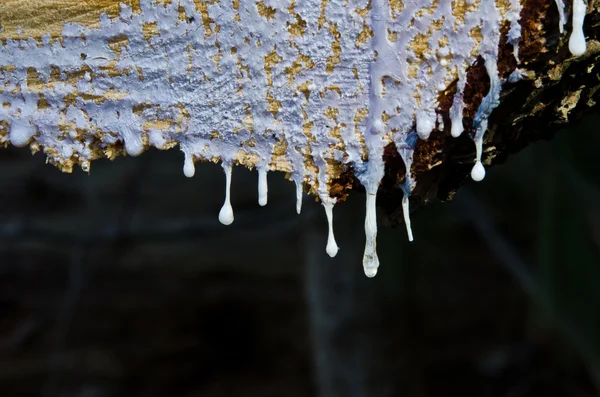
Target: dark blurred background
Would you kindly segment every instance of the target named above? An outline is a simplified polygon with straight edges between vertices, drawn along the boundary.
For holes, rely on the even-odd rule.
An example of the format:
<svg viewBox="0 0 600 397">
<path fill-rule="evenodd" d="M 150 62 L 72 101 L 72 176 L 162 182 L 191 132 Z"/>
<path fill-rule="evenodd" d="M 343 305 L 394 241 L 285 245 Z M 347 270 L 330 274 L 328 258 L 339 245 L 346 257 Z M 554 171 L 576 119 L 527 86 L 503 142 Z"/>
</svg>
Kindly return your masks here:
<svg viewBox="0 0 600 397">
<path fill-rule="evenodd" d="M 236 219 L 231 227 L 222 226 L 216 219 L 224 196 L 224 176 L 220 165 L 198 164 L 195 178 L 184 178 L 182 153 L 150 151 L 139 157 L 95 162 L 89 175 L 79 170 L 69 176 L 46 164 L 44 156 L 10 148 L 0 152 L 0 397 L 227 396 L 400 396 L 423 397 L 464 396 L 505 397 L 532 396 L 599 396 L 600 389 L 600 116 L 593 115 L 547 142 L 537 143 L 489 171 L 485 182 L 462 187 L 451 203 L 434 203 L 412 214 L 416 241 L 409 245 L 403 228 L 380 230 L 378 244 L 382 265 L 376 279 L 365 278 L 361 266 L 364 237 L 364 196 L 359 192 L 334 209 L 334 224 L 340 252 L 333 261 L 325 253 L 327 220 L 320 204 L 305 196 L 303 215 L 295 215 L 295 187 L 279 173 L 269 173 L 269 206 L 257 206 L 256 172 L 235 168 L 231 195 Z"/>
</svg>

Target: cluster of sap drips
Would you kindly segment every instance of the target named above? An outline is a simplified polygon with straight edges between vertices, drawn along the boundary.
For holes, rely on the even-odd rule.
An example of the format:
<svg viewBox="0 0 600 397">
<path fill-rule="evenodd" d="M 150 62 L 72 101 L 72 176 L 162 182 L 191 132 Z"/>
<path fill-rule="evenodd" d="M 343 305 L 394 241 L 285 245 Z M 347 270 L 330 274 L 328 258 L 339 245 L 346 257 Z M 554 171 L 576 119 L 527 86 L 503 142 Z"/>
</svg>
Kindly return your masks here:
<svg viewBox="0 0 600 397">
<path fill-rule="evenodd" d="M 390 22 L 385 0 L 373 0 L 371 14 L 374 36 L 371 43 L 379 57 L 370 65 L 370 113 L 367 123 L 365 142 L 371 154 L 382 152 L 385 142 L 382 138 L 386 132 L 386 126 L 381 120 L 383 96 L 382 78 L 394 72 L 390 68 L 390 60 L 398 61 L 398 57 L 390 53 L 394 47 L 388 39 L 386 22 Z M 481 7 L 486 16 L 481 25 L 483 37 L 478 53 L 483 57 L 486 70 L 490 79 L 490 90 L 484 98 L 474 118 L 475 163 L 470 175 L 474 181 L 480 181 L 484 179 L 486 171 L 482 163 L 483 140 L 487 127 L 489 117 L 499 103 L 501 83 L 497 68 L 499 31 L 501 20 L 499 12 L 493 3 L 483 2 Z M 365 228 L 366 241 L 363 262 L 365 274 L 369 277 L 376 276 L 379 264 L 376 247 L 377 226 L 376 211 L 377 188 L 383 175 L 383 161 L 372 155 L 368 162 L 360 165 L 365 169 L 358 170 L 357 175 L 366 188 L 366 205 Z M 409 241 L 413 241 L 409 209 L 409 195 L 415 184 L 410 171 L 417 135 L 421 139 L 427 139 L 436 125 L 436 119 L 431 117 L 431 109 L 418 109 L 414 111 L 415 129 L 402 136 L 397 143 L 398 150 L 406 165 L 407 170 L 403 191 L 402 207 Z M 459 137 L 464 130 L 462 116 L 464 106 L 463 95 L 466 83 L 466 69 L 459 67 L 457 89 L 450 112 L 451 132 L 452 137 Z M 585 14 L 585 5 L 582 0 L 573 0 L 573 29 L 569 41 L 569 48 L 573 55 L 581 55 L 585 53 L 586 45 L 582 27 Z M 333 210 L 336 200 L 326 195 L 320 196 L 328 222 L 328 237 L 326 247 L 327 254 L 334 258 L 339 249 L 335 240 L 333 229 Z M 515 58 L 519 63 L 518 48 L 521 31 L 519 23 L 519 15 L 522 8 L 518 0 L 512 0 L 511 11 L 506 17 L 511 23 L 509 34 L 509 42 L 513 45 Z M 231 178 L 231 166 L 224 166 L 227 178 L 226 199 L 219 217 L 222 223 L 229 224 L 234 220 L 229 199 L 229 193 Z M 266 204 L 266 170 L 259 170 L 259 202 L 261 206 Z M 302 184 L 297 182 L 297 212 L 300 213 L 302 198 Z M 560 12 L 560 29 L 562 33 L 564 22 L 564 5 L 561 0 L 557 0 Z M 445 67 L 448 61 L 444 58 L 439 62 Z M 438 128 L 444 129 L 441 122 Z"/>
<path fill-rule="evenodd" d="M 138 155 L 147 145 L 165 149 L 179 143 L 185 156 L 183 173 L 192 178 L 195 160 L 221 160 L 226 177 L 225 203 L 218 216 L 221 223 L 232 224 L 234 217 L 230 198 L 232 165 L 237 162 L 258 168 L 258 205 L 268 204 L 267 172 L 275 157 L 275 146 L 285 141 L 279 160 L 286 164 L 270 169 L 287 169 L 296 185 L 296 210 L 300 214 L 304 182 L 317 190 L 330 226 L 325 252 L 334 257 L 339 251 L 333 231 L 333 210 L 336 200 L 329 195 L 330 174 L 328 164 L 333 162 L 352 169 L 366 190 L 364 271 L 370 278 L 376 274 L 379 264 L 376 247 L 377 229 L 376 201 L 379 185 L 384 175 L 383 151 L 392 142 L 406 165 L 402 204 L 408 237 L 412 240 L 408 199 L 416 183 L 410 171 L 417 139 L 427 139 L 435 128 L 443 129 L 443 122 L 436 113 L 439 93 L 457 78 L 457 88 L 450 110 L 450 133 L 454 138 L 464 133 L 463 116 L 467 69 L 479 56 L 484 59 L 491 86 L 474 117 L 475 160 L 471 175 L 474 180 L 483 180 L 486 171 L 482 163 L 483 141 L 490 115 L 497 105 L 502 84 L 497 68 L 501 24 L 510 23 L 508 38 L 518 62 L 521 1 L 509 0 L 503 15 L 492 0 L 417 0 L 400 5 L 387 0 L 240 0 L 235 7 L 228 1 L 202 2 L 202 11 L 194 0 L 170 1 L 140 0 L 140 13 L 122 4 L 119 18 L 101 17 L 99 28 L 66 23 L 60 39 L 9 39 L 0 44 L 0 60 L 12 67 L 0 69 L 3 86 L 0 91 L 0 121 L 8 123 L 10 143 L 21 147 L 35 140 L 55 163 L 89 163 L 98 144 L 97 135 L 103 136 L 100 148 L 108 153 L 122 142 L 130 155 Z M 583 54 L 586 48 L 583 25 L 586 8 L 584 0 L 573 0 L 569 47 L 574 56 Z M 558 0 L 561 32 L 566 21 L 563 0 Z M 239 161 L 240 152 L 254 161 Z M 56 79 L 55 68 L 62 72 Z"/>
</svg>

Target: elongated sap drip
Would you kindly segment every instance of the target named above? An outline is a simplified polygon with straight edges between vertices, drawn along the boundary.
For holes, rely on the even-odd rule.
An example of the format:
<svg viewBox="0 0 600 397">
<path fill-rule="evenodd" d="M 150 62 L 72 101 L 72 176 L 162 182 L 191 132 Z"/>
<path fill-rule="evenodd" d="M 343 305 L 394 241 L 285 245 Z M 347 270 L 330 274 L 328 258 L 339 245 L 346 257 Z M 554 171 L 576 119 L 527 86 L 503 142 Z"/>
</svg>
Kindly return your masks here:
<svg viewBox="0 0 600 397">
<path fill-rule="evenodd" d="M 402 202 L 403 214 L 409 241 L 412 242 L 414 239 L 411 226 L 410 212 L 409 205 L 409 195 L 405 193 L 403 197 Z"/>
<path fill-rule="evenodd" d="M 365 275 L 371 278 L 376 276 L 379 265 L 379 261 L 376 249 L 377 228 L 376 211 L 376 194 L 367 193 L 366 198 L 366 209 L 365 228 L 366 240 L 365 249 L 363 257 L 363 266 Z"/>
<path fill-rule="evenodd" d="M 583 25 L 586 12 L 586 6 L 583 0 L 573 0 L 572 25 L 572 32 L 569 41 L 569 49 L 572 54 L 576 56 L 579 56 L 584 54 L 586 50 L 586 42 L 583 30 Z"/>
<path fill-rule="evenodd" d="M 186 151 L 184 154 L 185 156 L 183 169 L 184 175 L 189 178 L 193 177 L 195 173 L 195 166 L 193 160 L 193 156 Z"/>
<path fill-rule="evenodd" d="M 485 169 L 481 163 L 482 153 L 483 138 L 487 129 L 489 116 L 493 110 L 498 106 L 501 87 L 497 69 L 496 59 L 486 54 L 484 56 L 486 69 L 490 79 L 490 89 L 488 93 L 483 99 L 481 104 L 474 118 L 475 134 L 473 138 L 476 148 L 476 155 L 475 164 L 471 172 L 471 176 L 474 181 L 480 181 L 484 179 L 485 175 Z"/>
<path fill-rule="evenodd" d="M 296 210 L 297 214 L 300 214 L 302 209 L 303 186 L 301 182 L 295 181 L 296 187 Z"/>
<path fill-rule="evenodd" d="M 420 138 L 424 140 L 428 139 L 435 126 L 435 113 L 433 112 L 428 113 L 421 110 L 416 113 L 416 129 L 418 134 Z"/>
<path fill-rule="evenodd" d="M 515 59 L 517 63 L 520 63 L 518 52 L 519 48 L 519 43 L 521 36 L 522 31 L 519 23 L 520 15 L 522 9 L 521 0 L 510 0 L 510 10 L 505 17 L 510 21 L 510 28 L 508 34 L 508 42 L 512 44 L 513 50 L 513 54 Z"/>
<path fill-rule="evenodd" d="M 475 140 L 476 150 L 476 161 L 474 166 L 471 172 L 471 176 L 473 180 L 478 182 L 484 180 L 486 173 L 485 169 L 482 164 L 481 160 L 482 154 L 482 137 Z"/>
<path fill-rule="evenodd" d="M 234 219 L 233 211 L 230 200 L 230 194 L 231 180 L 232 168 L 231 164 L 223 163 L 223 167 L 225 172 L 226 178 L 226 182 L 225 201 L 220 211 L 219 216 L 219 220 L 223 225 L 229 225 L 233 223 Z"/>
<path fill-rule="evenodd" d="M 464 105 L 463 98 L 464 90 L 466 86 L 466 74 L 463 68 L 459 68 L 459 79 L 457 85 L 457 90 L 455 96 L 454 94 L 453 103 L 450 110 L 451 128 L 451 135 L 456 138 L 460 136 L 464 130 L 463 121 L 463 113 Z"/>
<path fill-rule="evenodd" d="M 267 206 L 268 196 L 267 170 L 266 168 L 258 170 L 258 202 L 260 206 Z"/>
<path fill-rule="evenodd" d="M 321 197 L 322 204 L 325 209 L 326 215 L 328 222 L 328 237 L 326 249 L 327 254 L 332 258 L 336 256 L 339 250 L 339 249 L 335 240 L 333 228 L 333 212 L 332 214 L 333 207 L 337 200 L 333 198 L 325 196 L 326 197 Z"/>
<path fill-rule="evenodd" d="M 403 197 L 402 201 L 403 215 L 405 223 L 408 239 L 411 243 L 414 240 L 411 225 L 409 205 L 409 197 L 416 184 L 411 171 L 415 149 L 417 141 L 417 137 L 415 131 L 411 131 L 406 137 L 404 141 L 400 143 L 397 143 L 397 150 L 405 165 L 405 180 L 402 185 Z"/>
<path fill-rule="evenodd" d="M 564 0 L 555 0 L 556 5 L 558 9 L 559 17 L 559 32 L 562 34 L 564 31 L 564 25 L 566 24 L 565 11 L 564 13 L 565 5 L 563 1 Z"/>
</svg>

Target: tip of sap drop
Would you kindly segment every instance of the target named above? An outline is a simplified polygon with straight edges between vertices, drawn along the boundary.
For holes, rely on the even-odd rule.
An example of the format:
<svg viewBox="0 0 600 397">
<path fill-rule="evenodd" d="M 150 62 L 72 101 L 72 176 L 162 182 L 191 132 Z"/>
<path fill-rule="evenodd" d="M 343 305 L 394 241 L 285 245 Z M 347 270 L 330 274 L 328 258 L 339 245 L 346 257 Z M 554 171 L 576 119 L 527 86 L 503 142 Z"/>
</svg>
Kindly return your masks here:
<svg viewBox="0 0 600 397">
<path fill-rule="evenodd" d="M 367 269 L 369 270 L 365 270 L 365 274 L 368 278 L 372 278 L 376 276 L 377 272 L 377 269 Z"/>
<path fill-rule="evenodd" d="M 471 176 L 473 180 L 477 182 L 481 181 L 485 178 L 486 172 L 484 167 L 481 162 L 482 161 L 477 161 L 474 166 L 471 172 Z"/>
<path fill-rule="evenodd" d="M 219 221 L 224 225 L 230 225 L 233 223 L 234 219 L 233 211 L 231 205 L 227 204 L 224 204 L 219 213 Z"/>
<path fill-rule="evenodd" d="M 326 249 L 327 254 L 332 258 L 336 256 L 339 250 L 339 248 L 335 242 L 336 241 L 328 241 L 328 243 Z"/>
<path fill-rule="evenodd" d="M 268 201 L 268 190 L 267 175 L 267 171 L 265 170 L 259 170 L 258 189 L 258 204 L 261 206 L 266 206 Z"/>
<path fill-rule="evenodd" d="M 195 173 L 195 167 L 193 162 L 190 158 L 186 157 L 186 159 L 184 163 L 183 171 L 185 176 L 189 178 L 193 177 Z"/>
<path fill-rule="evenodd" d="M 462 133 L 464 129 L 462 125 L 462 120 L 458 120 L 457 121 L 458 122 L 453 122 L 451 128 L 451 134 L 453 138 L 459 137 Z M 461 122 L 459 123 L 458 121 L 459 121 Z"/>
<path fill-rule="evenodd" d="M 582 32 L 578 32 L 574 31 L 570 37 L 569 42 L 569 49 L 573 56 L 579 56 L 583 55 L 586 51 L 586 43 L 585 38 Z"/>
<path fill-rule="evenodd" d="M 428 139 L 430 135 L 434 128 L 434 122 L 425 115 L 417 115 L 416 127 L 417 133 L 420 138 L 424 140 Z"/>
</svg>

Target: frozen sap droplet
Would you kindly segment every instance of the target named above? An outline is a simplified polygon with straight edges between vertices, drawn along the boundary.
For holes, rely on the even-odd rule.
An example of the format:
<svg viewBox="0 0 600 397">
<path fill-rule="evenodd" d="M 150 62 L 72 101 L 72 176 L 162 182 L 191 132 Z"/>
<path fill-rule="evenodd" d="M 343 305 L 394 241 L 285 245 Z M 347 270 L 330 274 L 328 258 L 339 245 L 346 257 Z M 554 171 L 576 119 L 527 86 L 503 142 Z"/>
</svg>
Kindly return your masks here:
<svg viewBox="0 0 600 397">
<path fill-rule="evenodd" d="M 462 133 L 464 129 L 462 122 L 462 118 L 455 118 L 451 120 L 452 125 L 451 126 L 451 134 L 454 138 L 459 137 Z"/>
<path fill-rule="evenodd" d="M 183 170 L 185 176 L 189 178 L 193 177 L 195 173 L 195 167 L 192 155 L 186 152 L 185 151 L 185 156 Z"/>
<path fill-rule="evenodd" d="M 10 133 L 10 138 L 11 144 L 17 147 L 23 147 L 27 145 L 36 132 L 36 127 L 31 125 L 29 122 L 21 120 L 16 120 L 12 122 Z"/>
<path fill-rule="evenodd" d="M 301 182 L 296 181 L 296 210 L 297 214 L 300 214 L 302 209 L 302 200 L 303 190 L 303 186 Z"/>
<path fill-rule="evenodd" d="M 555 0 L 556 5 L 558 9 L 559 15 L 559 32 L 562 34 L 564 30 L 564 26 L 566 22 L 566 20 L 564 10 L 565 6 L 563 0 Z"/>
<path fill-rule="evenodd" d="M 134 135 L 130 133 L 125 135 L 124 142 L 126 150 L 128 155 L 135 157 L 139 155 L 143 152 L 144 147 L 140 137 Z"/>
<path fill-rule="evenodd" d="M 266 168 L 258 170 L 258 202 L 260 206 L 266 206 L 268 199 L 268 189 L 267 176 L 267 172 Z"/>
<path fill-rule="evenodd" d="M 485 178 L 486 172 L 484 167 L 481 162 L 482 161 L 476 161 L 475 165 L 473 167 L 471 172 L 471 176 L 473 180 L 478 182 L 481 181 Z"/>
<path fill-rule="evenodd" d="M 585 3 L 581 0 L 573 0 L 572 25 L 572 32 L 569 41 L 569 49 L 572 54 L 576 56 L 584 54 L 586 50 L 586 43 L 584 34 L 583 29 L 583 25 L 584 19 L 586 12 L 586 8 Z"/>
<path fill-rule="evenodd" d="M 409 196 L 406 194 L 404 194 L 402 201 L 403 215 L 405 223 L 408 239 L 411 243 L 414 240 L 412 231 L 410 215 L 409 202 Z"/>
<path fill-rule="evenodd" d="M 379 265 L 379 261 L 376 249 L 377 225 L 376 214 L 376 194 L 367 193 L 366 200 L 365 234 L 366 238 L 365 249 L 363 257 L 363 267 L 366 276 L 371 278 L 376 276 Z"/>
<path fill-rule="evenodd" d="M 230 225 L 234 221 L 234 217 L 232 207 L 230 201 L 230 192 L 231 180 L 232 166 L 223 164 L 223 166 L 226 176 L 226 184 L 225 201 L 220 211 L 219 216 L 219 220 L 222 224 L 226 225 Z"/>
<path fill-rule="evenodd" d="M 482 138 L 480 138 L 475 140 L 476 150 L 476 161 L 474 166 L 471 172 L 471 176 L 473 180 L 478 182 L 483 180 L 485 176 L 486 172 L 484 167 L 481 162 L 482 152 Z"/>
<path fill-rule="evenodd" d="M 428 114 L 423 111 L 419 111 L 421 112 L 417 112 L 416 127 L 417 133 L 420 138 L 424 140 L 428 139 L 430 135 L 434 128 L 435 118 L 434 114 L 433 120 Z"/>
<path fill-rule="evenodd" d="M 331 257 L 335 257 L 337 254 L 339 249 L 335 240 L 333 229 L 333 216 L 332 212 L 336 199 L 328 197 L 321 197 L 322 205 L 324 206 L 328 222 L 328 237 L 326 249 L 327 254 Z"/>
</svg>

